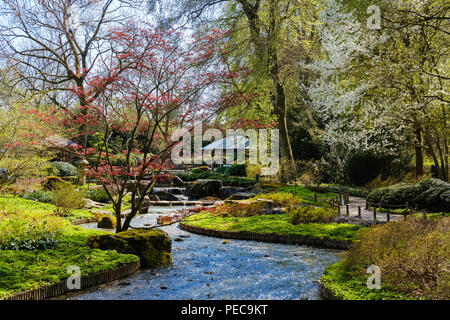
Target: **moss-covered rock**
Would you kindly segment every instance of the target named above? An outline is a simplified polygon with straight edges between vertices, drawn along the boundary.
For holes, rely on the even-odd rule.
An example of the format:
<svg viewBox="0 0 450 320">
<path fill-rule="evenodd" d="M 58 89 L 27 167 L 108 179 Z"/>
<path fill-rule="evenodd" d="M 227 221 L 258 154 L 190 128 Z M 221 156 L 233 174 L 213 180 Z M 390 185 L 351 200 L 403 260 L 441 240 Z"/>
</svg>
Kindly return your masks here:
<svg viewBox="0 0 450 320">
<path fill-rule="evenodd" d="M 60 188 L 61 186 L 65 186 L 70 184 L 59 177 L 55 176 L 48 176 L 50 177 L 46 177 L 44 181 L 42 183 L 42 187 L 46 190 L 54 190 Z"/>
<path fill-rule="evenodd" d="M 97 225 L 98 228 L 110 229 L 114 229 L 116 226 L 116 218 L 112 216 L 108 215 L 104 215 L 99 218 Z"/>
<path fill-rule="evenodd" d="M 171 250 L 171 238 L 164 231 L 154 229 L 150 230 L 138 229 L 133 229 L 113 235 L 98 235 L 90 237 L 88 242 L 89 242 L 90 247 L 105 250 L 115 250 L 121 253 L 133 254 L 139 256 L 141 265 L 142 267 L 149 268 L 161 267 L 171 265 L 172 261 Z"/>
</svg>

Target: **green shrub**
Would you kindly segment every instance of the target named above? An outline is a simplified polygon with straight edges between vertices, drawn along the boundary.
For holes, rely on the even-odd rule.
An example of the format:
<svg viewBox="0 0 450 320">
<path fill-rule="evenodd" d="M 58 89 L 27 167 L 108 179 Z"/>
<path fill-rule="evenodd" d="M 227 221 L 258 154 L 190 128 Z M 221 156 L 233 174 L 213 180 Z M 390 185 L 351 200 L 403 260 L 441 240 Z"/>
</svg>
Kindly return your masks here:
<svg viewBox="0 0 450 320">
<path fill-rule="evenodd" d="M 55 176 L 48 176 L 42 183 L 42 187 L 46 190 L 54 190 L 59 188 L 62 186 L 70 184 L 68 183 L 59 177 Z"/>
<path fill-rule="evenodd" d="M 56 161 L 51 163 L 51 164 L 57 171 L 57 175 L 60 177 L 77 176 L 78 172 L 77 168 L 73 165 L 67 162 Z"/>
<path fill-rule="evenodd" d="M 110 199 L 106 191 L 102 188 L 101 189 L 87 190 L 86 193 L 86 197 L 91 200 L 98 202 L 105 203 L 107 203 L 111 200 Z"/>
<path fill-rule="evenodd" d="M 387 187 L 375 189 L 368 195 L 367 199 L 370 203 L 386 205 L 387 206 L 404 205 L 408 202 L 412 207 L 417 206 L 421 209 L 425 209 L 432 212 L 450 212 L 450 184 L 439 179 L 429 178 L 416 183 L 402 183 Z"/>
<path fill-rule="evenodd" d="M 111 164 L 115 166 L 127 166 L 126 155 L 120 154 L 116 154 L 118 155 L 114 155 L 111 159 Z M 133 153 L 131 153 L 129 159 L 130 165 L 133 166 L 137 166 L 142 159 L 143 159 L 141 155 Z"/>
<path fill-rule="evenodd" d="M 258 182 L 254 180 L 250 180 L 244 177 L 231 177 L 225 174 L 222 174 L 215 171 L 205 171 L 197 172 L 198 171 L 187 174 L 178 174 L 178 177 L 184 181 L 189 182 L 201 179 L 208 179 L 221 180 L 224 186 L 230 186 L 247 187 L 255 185 Z"/>
<path fill-rule="evenodd" d="M 236 165 L 232 165 L 226 168 L 224 173 L 227 175 L 231 176 L 242 177 L 247 177 L 246 166 L 245 164 L 234 164 Z"/>
<path fill-rule="evenodd" d="M 50 248 L 56 245 L 57 241 L 57 236 L 61 233 L 61 229 L 63 225 L 62 219 L 54 216 L 43 216 L 31 213 L 21 212 L 19 213 L 4 213 L 0 215 L 0 250 L 41 250 Z"/>
<path fill-rule="evenodd" d="M 197 174 L 206 172 L 207 173 L 211 172 L 209 167 L 207 166 L 201 166 L 199 167 L 193 168 L 191 171 L 191 173 L 193 173 Z"/>
<path fill-rule="evenodd" d="M 51 203 L 52 201 L 52 191 L 38 190 L 24 195 L 22 197 L 25 199 L 36 201 L 44 203 Z"/>
<path fill-rule="evenodd" d="M 217 168 L 216 167 L 215 172 L 221 174 L 225 174 L 225 172 L 227 169 L 227 167 L 223 166 Z"/>
<path fill-rule="evenodd" d="M 283 192 L 272 192 L 270 193 L 263 193 L 256 196 L 250 199 L 251 200 L 264 199 L 272 200 L 275 207 L 288 207 L 296 205 L 300 203 L 300 199 L 293 195 L 294 194 Z"/>
<path fill-rule="evenodd" d="M 364 273 L 367 267 L 371 265 L 379 266 L 385 281 L 404 293 L 413 296 L 431 299 L 450 299 L 450 294 L 448 285 L 450 278 L 450 253 L 449 249 L 450 239 L 450 218 L 442 218 L 436 219 L 409 219 L 405 221 L 392 222 L 381 226 L 377 226 L 363 231 L 358 235 L 358 241 L 345 254 L 343 265 L 350 273 L 356 275 Z"/>
<path fill-rule="evenodd" d="M 368 193 L 367 191 L 361 188 L 347 186 L 341 185 L 322 185 L 320 186 L 308 186 L 308 189 L 314 192 L 320 193 L 324 193 L 347 194 L 351 196 L 362 197 L 366 197 Z"/>
<path fill-rule="evenodd" d="M 70 184 L 64 184 L 66 185 L 61 185 L 53 191 L 52 197 L 52 201 L 56 208 L 56 213 L 63 216 L 67 216 L 71 211 L 76 209 L 80 209 L 84 207 L 84 200 L 83 202 L 84 195 L 84 191 L 76 191 L 74 187 Z"/>
<path fill-rule="evenodd" d="M 249 217 L 262 214 L 265 211 L 271 209 L 271 205 L 269 203 L 261 201 L 256 201 L 254 202 L 250 202 L 246 203 L 244 202 L 232 204 L 224 204 L 213 209 L 212 211 L 220 216 L 227 217 Z"/>
<path fill-rule="evenodd" d="M 300 206 L 296 208 L 291 210 L 287 214 L 289 222 L 295 225 L 307 223 L 328 223 L 332 221 L 338 214 L 334 209 L 328 208 L 322 208 L 310 206 Z"/>
</svg>

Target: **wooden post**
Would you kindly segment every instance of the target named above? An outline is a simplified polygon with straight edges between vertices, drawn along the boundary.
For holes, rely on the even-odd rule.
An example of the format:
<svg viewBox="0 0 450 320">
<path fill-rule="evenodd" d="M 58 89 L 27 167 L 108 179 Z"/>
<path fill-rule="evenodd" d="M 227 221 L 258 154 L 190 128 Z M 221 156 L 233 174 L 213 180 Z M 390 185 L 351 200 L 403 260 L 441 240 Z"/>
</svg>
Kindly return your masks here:
<svg viewBox="0 0 450 320">
<path fill-rule="evenodd" d="M 338 212 L 338 216 L 339 216 L 341 212 L 340 207 L 340 203 L 337 204 Z"/>
<path fill-rule="evenodd" d="M 317 202 L 317 193 L 314 193 L 314 202 Z"/>
<path fill-rule="evenodd" d="M 358 206 L 358 217 L 361 221 L 361 208 L 362 207 Z"/>
<path fill-rule="evenodd" d="M 366 210 L 369 210 L 369 203 L 366 199 Z"/>
<path fill-rule="evenodd" d="M 349 214 L 349 206 L 347 203 L 346 208 L 346 215 L 348 218 Z"/>
<path fill-rule="evenodd" d="M 377 210 L 376 206 L 372 207 L 374 208 L 373 211 L 373 216 L 375 222 L 376 220 L 376 210 Z"/>
<path fill-rule="evenodd" d="M 390 222 L 390 209 L 387 209 L 387 222 Z"/>
</svg>

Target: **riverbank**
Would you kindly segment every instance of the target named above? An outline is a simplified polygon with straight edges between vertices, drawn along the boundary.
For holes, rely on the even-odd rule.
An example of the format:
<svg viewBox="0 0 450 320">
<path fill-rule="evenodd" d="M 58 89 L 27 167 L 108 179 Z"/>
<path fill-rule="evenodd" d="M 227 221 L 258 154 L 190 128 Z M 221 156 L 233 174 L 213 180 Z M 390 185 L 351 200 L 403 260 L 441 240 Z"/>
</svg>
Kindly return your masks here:
<svg viewBox="0 0 450 320">
<path fill-rule="evenodd" d="M 65 218 L 55 215 L 55 206 L 21 198 L 9 197 L 0 197 L 0 205 L 2 209 L 0 220 L 0 299 L 43 299 L 55 296 L 67 292 L 66 280 L 71 274 L 67 269 L 72 266 L 78 267 L 80 271 L 82 288 L 108 282 L 133 273 L 139 268 L 139 258 L 134 255 L 118 253 L 114 250 L 105 251 L 97 249 L 93 249 L 88 246 L 88 238 L 93 235 L 105 234 L 105 231 L 95 230 L 89 230 L 72 224 L 93 221 L 93 215 L 86 210 L 77 210 Z"/>
<path fill-rule="evenodd" d="M 88 230 L 75 226 L 66 226 L 65 233 L 59 237 L 58 244 L 54 248 L 43 250 L 0 250 L 0 269 L 2 276 L 0 280 L 0 299 L 7 299 L 11 297 L 17 299 L 25 297 L 29 299 L 44 299 L 68 292 L 66 285 L 62 288 L 61 282 L 65 282 L 71 274 L 67 272 L 70 266 L 78 266 L 82 278 L 81 283 L 83 288 L 108 282 L 134 273 L 139 267 L 139 258 L 133 255 L 117 253 L 114 249 L 106 251 L 88 248 L 87 241 L 91 235 L 105 233 L 97 230 Z"/>
<path fill-rule="evenodd" d="M 172 266 L 160 269 L 144 269 L 135 275 L 119 281 L 115 281 L 62 299 L 101 300 L 109 299 L 114 300 L 242 300 L 254 300 L 314 300 L 321 299 L 319 281 L 325 267 L 338 261 L 338 250 L 316 248 L 312 247 L 255 241 L 231 240 L 225 242 L 223 238 L 209 237 L 182 230 L 178 224 L 160 227 L 172 237 L 172 250 L 173 262 Z M 137 216 L 133 221 L 133 227 L 143 227 L 149 224 L 155 225 L 161 208 L 152 208 L 152 213 Z M 96 224 L 88 224 L 85 228 L 96 228 Z"/>
<path fill-rule="evenodd" d="M 365 228 L 357 225 L 334 223 L 313 223 L 293 225 L 284 214 L 266 215 L 262 215 L 238 218 L 234 217 L 222 217 L 208 213 L 200 213 L 183 219 L 180 225 L 181 228 L 191 232 L 216 237 L 279 243 L 306 245 L 323 248 L 328 248 L 345 250 L 349 248 L 355 239 L 358 232 Z"/>
</svg>

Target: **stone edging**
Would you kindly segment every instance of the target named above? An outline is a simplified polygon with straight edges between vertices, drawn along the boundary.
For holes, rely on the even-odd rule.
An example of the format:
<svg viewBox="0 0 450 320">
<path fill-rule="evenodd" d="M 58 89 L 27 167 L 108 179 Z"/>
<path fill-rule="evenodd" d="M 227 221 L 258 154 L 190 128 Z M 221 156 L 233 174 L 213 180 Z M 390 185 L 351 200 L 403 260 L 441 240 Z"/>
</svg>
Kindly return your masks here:
<svg viewBox="0 0 450 320">
<path fill-rule="evenodd" d="M 290 244 L 302 245 L 306 245 L 319 248 L 338 249 L 345 250 L 349 249 L 352 244 L 352 241 L 346 240 L 336 240 L 317 238 L 298 235 L 285 235 L 270 233 L 239 232 L 226 231 L 222 231 L 202 228 L 188 225 L 180 222 L 180 228 L 187 231 L 199 234 L 216 237 L 225 238 L 244 240 L 250 240 L 266 242 Z"/>
<path fill-rule="evenodd" d="M 132 274 L 138 270 L 140 266 L 139 260 L 137 261 L 121 265 L 113 269 L 99 272 L 81 277 L 81 290 L 114 281 Z M 42 300 L 62 295 L 67 293 L 76 292 L 72 290 L 67 289 L 67 280 L 64 280 L 57 283 L 17 293 L 5 298 L 5 300 Z"/>
</svg>

